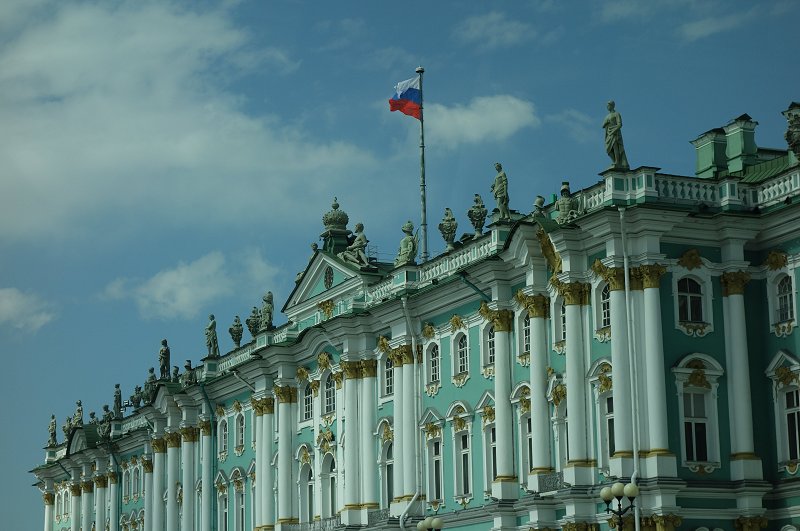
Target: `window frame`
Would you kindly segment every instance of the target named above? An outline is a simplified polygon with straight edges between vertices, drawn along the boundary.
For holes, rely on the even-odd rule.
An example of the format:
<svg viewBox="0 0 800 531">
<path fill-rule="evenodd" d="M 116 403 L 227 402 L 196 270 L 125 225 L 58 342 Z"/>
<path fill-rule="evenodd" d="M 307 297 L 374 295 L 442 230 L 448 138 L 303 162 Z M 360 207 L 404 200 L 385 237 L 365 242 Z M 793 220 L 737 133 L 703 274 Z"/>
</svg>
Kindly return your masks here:
<svg viewBox="0 0 800 531">
<path fill-rule="evenodd" d="M 715 288 L 709 268 L 704 264 L 689 270 L 679 265 L 670 266 L 668 270 L 672 278 L 672 291 L 674 328 L 691 337 L 702 337 L 714 331 L 714 310 L 713 305 Z M 680 317 L 680 302 L 679 283 L 685 279 L 691 279 L 699 285 L 700 289 L 699 297 L 702 310 L 702 321 L 683 321 Z"/>
</svg>

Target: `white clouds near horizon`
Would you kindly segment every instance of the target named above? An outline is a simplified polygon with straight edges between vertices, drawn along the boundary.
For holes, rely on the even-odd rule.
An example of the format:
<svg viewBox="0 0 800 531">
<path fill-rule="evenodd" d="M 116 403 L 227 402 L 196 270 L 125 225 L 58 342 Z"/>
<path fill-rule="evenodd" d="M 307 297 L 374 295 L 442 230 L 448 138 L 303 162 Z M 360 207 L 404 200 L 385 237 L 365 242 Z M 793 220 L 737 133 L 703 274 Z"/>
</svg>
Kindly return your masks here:
<svg viewBox="0 0 800 531">
<path fill-rule="evenodd" d="M 30 332 L 34 332 L 56 318 L 56 314 L 51 303 L 44 300 L 38 295 L 24 292 L 16 288 L 0 288 L 0 325 L 9 325 L 14 328 Z"/>
<path fill-rule="evenodd" d="M 732 13 L 725 15 L 708 16 L 700 19 L 687 22 L 679 26 L 678 31 L 679 36 L 686 42 L 690 42 L 719 33 L 733 30 L 743 25 L 757 13 L 755 9 L 749 11 Z"/>
</svg>

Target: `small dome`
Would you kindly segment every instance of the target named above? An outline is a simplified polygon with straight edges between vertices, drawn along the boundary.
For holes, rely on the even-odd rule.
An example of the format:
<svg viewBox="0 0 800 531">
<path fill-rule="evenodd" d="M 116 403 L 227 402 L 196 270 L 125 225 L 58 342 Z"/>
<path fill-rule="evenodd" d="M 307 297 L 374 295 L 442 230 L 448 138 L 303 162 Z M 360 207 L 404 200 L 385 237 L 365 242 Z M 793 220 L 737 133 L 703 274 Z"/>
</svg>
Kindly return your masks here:
<svg viewBox="0 0 800 531">
<path fill-rule="evenodd" d="M 322 220 L 326 229 L 334 229 L 345 230 L 349 219 L 348 215 L 343 211 L 339 209 L 339 205 L 335 196 L 332 205 L 332 210 L 322 216 Z"/>
</svg>

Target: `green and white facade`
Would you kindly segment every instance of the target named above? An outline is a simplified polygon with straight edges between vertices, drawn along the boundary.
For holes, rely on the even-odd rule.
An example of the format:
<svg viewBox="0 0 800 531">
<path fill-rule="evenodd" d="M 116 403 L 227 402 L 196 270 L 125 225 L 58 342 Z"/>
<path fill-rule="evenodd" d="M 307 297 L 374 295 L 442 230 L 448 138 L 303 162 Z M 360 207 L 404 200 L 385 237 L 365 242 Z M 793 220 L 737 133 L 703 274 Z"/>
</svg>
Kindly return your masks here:
<svg viewBox="0 0 800 531">
<path fill-rule="evenodd" d="M 289 324 L 260 332 L 240 348 L 201 362 L 190 385 L 160 381 L 152 401 L 111 422 L 110 437 L 100 437 L 97 423 L 73 427 L 64 443 L 46 449 L 46 462 L 33 470 L 44 496 L 44 530 L 209 531 L 344 529 L 414 529 L 419 518 L 436 513 L 450 530 L 607 530 L 609 518 L 598 494 L 604 484 L 633 477 L 639 486 L 639 529 L 791 530 L 800 528 L 800 340 L 797 329 L 797 271 L 800 266 L 800 166 L 795 152 L 756 147 L 754 121 L 745 114 L 696 138 L 697 176 L 668 175 L 653 167 L 603 172 L 599 183 L 529 215 L 491 223 L 480 237 L 466 238 L 453 250 L 419 265 L 356 267 L 335 256 L 347 243 L 347 215 L 336 207 L 324 216 L 323 246 L 317 250 L 282 309 Z M 575 212 L 568 223 L 556 222 L 566 203 Z"/>
</svg>

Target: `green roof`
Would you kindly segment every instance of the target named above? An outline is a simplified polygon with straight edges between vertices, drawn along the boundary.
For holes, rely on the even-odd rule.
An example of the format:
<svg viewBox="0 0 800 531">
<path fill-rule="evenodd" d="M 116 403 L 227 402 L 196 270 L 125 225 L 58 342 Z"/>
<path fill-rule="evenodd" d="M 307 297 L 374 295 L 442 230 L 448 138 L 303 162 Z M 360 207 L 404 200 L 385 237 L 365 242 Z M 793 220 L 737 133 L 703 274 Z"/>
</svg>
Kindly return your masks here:
<svg viewBox="0 0 800 531">
<path fill-rule="evenodd" d="M 741 183 L 760 183 L 784 172 L 792 166 L 791 160 L 788 154 L 747 167 L 742 170 L 733 172 L 724 171 L 719 173 L 717 179 L 730 176 L 741 177 Z"/>
</svg>

